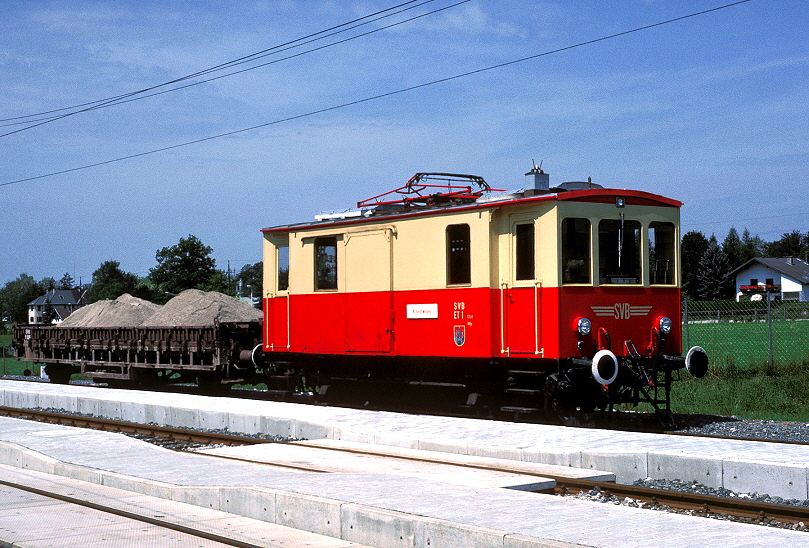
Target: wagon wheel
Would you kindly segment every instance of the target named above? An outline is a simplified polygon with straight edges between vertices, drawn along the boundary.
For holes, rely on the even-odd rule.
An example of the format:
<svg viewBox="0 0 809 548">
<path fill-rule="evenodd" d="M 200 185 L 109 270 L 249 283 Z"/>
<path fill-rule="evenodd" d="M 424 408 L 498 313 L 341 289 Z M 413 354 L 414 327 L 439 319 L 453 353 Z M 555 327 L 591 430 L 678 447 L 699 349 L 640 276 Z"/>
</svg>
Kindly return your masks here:
<svg viewBox="0 0 809 548">
<path fill-rule="evenodd" d="M 213 395 L 226 393 L 230 391 L 231 385 L 230 383 L 222 383 L 223 375 L 217 371 L 211 371 L 207 372 L 200 372 L 197 376 L 197 384 L 200 390 L 204 394 Z"/>
<path fill-rule="evenodd" d="M 51 383 L 58 384 L 68 384 L 72 374 L 72 367 L 60 364 L 47 364 L 45 367 L 45 371 L 49 378 Z"/>
<path fill-rule="evenodd" d="M 134 385 L 143 388 L 150 388 L 158 386 L 162 384 L 159 377 L 157 369 L 145 368 L 130 368 L 130 377 Z"/>
</svg>

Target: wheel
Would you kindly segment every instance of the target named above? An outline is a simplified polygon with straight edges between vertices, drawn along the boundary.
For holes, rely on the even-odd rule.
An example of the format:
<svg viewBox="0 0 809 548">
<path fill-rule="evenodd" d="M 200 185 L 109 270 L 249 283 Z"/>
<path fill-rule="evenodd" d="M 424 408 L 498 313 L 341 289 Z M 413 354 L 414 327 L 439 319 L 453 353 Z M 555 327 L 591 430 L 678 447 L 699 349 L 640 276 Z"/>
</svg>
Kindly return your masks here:
<svg viewBox="0 0 809 548">
<path fill-rule="evenodd" d="M 230 391 L 231 385 L 222 383 L 222 376 L 217 372 L 202 372 L 197 377 L 197 384 L 201 392 L 205 394 L 213 395 L 226 393 Z"/>
<path fill-rule="evenodd" d="M 60 364 L 47 364 L 45 367 L 45 371 L 50 380 L 51 383 L 58 384 L 68 384 L 72 375 L 72 367 Z"/>
<path fill-rule="evenodd" d="M 152 388 L 160 385 L 161 383 L 157 370 L 146 368 L 130 368 L 130 377 L 133 386 L 143 388 Z"/>
</svg>

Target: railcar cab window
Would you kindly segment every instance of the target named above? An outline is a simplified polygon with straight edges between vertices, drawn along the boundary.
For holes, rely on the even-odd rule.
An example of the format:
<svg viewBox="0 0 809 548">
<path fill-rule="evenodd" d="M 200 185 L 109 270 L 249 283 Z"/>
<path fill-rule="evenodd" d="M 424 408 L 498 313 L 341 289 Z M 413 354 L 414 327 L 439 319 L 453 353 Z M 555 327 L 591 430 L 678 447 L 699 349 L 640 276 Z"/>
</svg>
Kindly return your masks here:
<svg viewBox="0 0 809 548">
<path fill-rule="evenodd" d="M 599 284 L 639 284 L 641 280 L 640 276 L 641 224 L 637 221 L 622 219 L 604 219 L 599 222 Z"/>
<path fill-rule="evenodd" d="M 277 287 L 278 291 L 286 291 L 289 287 L 289 247 L 288 242 L 283 245 L 277 246 Z"/>
<path fill-rule="evenodd" d="M 470 240 L 470 228 L 468 224 L 460 224 L 456 225 L 449 225 L 446 230 L 447 258 L 447 281 L 448 285 L 466 284 L 471 284 L 471 263 Z"/>
<path fill-rule="evenodd" d="M 561 233 L 562 263 L 561 262 L 563 284 L 587 284 L 591 283 L 590 234 L 590 220 L 583 218 L 566 218 L 562 220 Z"/>
<path fill-rule="evenodd" d="M 533 280 L 535 277 L 535 227 L 532 222 L 531 224 L 519 224 L 515 226 L 515 242 L 516 246 L 515 255 L 515 278 L 518 280 Z"/>
<path fill-rule="evenodd" d="M 337 290 L 337 237 L 331 237 L 319 237 L 315 239 L 315 290 Z"/>
<path fill-rule="evenodd" d="M 675 245 L 676 245 L 674 224 L 666 222 L 651 222 L 648 230 L 649 248 L 649 267 L 650 285 L 670 285 L 675 283 Z"/>
</svg>

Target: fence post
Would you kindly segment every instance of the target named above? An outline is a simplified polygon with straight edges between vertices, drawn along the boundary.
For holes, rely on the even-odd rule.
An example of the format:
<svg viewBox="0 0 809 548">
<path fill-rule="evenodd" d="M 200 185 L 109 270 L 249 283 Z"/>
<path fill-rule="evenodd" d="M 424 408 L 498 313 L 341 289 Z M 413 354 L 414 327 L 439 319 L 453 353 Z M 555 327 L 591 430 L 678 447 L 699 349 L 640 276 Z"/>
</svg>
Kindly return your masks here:
<svg viewBox="0 0 809 548">
<path fill-rule="evenodd" d="M 767 307 L 768 327 L 769 349 L 769 360 L 770 368 L 773 368 L 773 352 L 772 329 L 772 325 L 771 304 L 770 295 L 766 293 L 767 301 Z"/>
</svg>

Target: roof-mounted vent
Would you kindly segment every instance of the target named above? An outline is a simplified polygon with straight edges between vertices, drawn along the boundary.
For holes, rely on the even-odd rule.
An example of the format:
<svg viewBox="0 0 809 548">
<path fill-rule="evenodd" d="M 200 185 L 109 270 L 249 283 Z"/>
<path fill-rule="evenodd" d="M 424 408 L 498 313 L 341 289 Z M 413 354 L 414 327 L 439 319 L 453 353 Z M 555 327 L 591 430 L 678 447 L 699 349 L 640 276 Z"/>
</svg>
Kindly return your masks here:
<svg viewBox="0 0 809 548">
<path fill-rule="evenodd" d="M 534 165 L 533 169 L 525 174 L 525 186 L 524 188 L 527 195 L 548 192 L 549 190 L 549 175 L 542 170 L 540 166 Z"/>
</svg>

